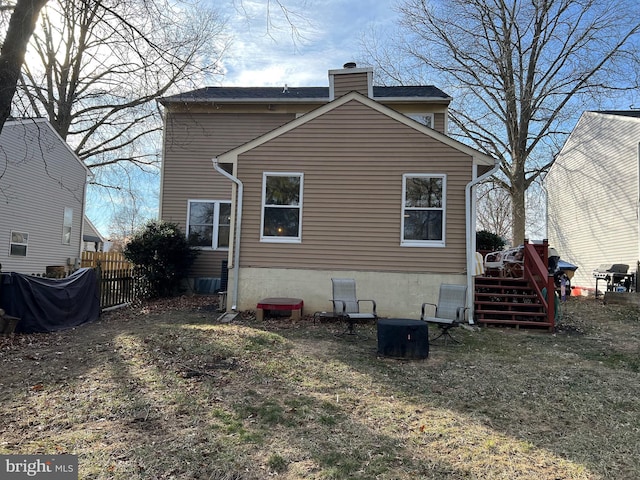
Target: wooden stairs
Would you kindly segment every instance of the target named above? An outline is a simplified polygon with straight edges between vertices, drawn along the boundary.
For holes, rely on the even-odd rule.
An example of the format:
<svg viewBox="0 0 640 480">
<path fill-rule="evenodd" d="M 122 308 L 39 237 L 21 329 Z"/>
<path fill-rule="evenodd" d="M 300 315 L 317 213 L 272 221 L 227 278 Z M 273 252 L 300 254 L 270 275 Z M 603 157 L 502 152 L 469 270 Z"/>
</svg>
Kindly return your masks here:
<svg viewBox="0 0 640 480">
<path fill-rule="evenodd" d="M 515 326 L 538 327 L 548 328 L 546 309 L 529 283 L 525 278 L 517 278 L 482 276 L 476 276 L 475 280 L 474 319 L 477 324 L 499 324 Z"/>
</svg>

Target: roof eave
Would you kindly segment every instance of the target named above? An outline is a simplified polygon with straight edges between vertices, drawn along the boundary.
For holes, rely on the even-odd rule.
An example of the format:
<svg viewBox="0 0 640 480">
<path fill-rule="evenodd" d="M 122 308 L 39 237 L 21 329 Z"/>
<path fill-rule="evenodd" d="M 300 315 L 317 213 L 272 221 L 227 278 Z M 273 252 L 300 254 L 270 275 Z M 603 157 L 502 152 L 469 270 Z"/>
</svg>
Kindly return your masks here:
<svg viewBox="0 0 640 480">
<path fill-rule="evenodd" d="M 388 103 L 397 103 L 418 102 L 431 103 L 436 102 L 449 103 L 453 100 L 452 97 L 424 97 L 420 96 L 404 97 L 396 97 L 378 96 L 374 96 L 374 100 L 383 102 Z"/>
<path fill-rule="evenodd" d="M 163 105 L 174 104 L 220 104 L 267 104 L 284 103 L 288 104 L 295 103 L 316 103 L 320 104 L 329 102 L 329 96 L 322 98 L 315 97 L 295 98 L 228 98 L 188 99 L 159 99 L 158 102 Z"/>
</svg>

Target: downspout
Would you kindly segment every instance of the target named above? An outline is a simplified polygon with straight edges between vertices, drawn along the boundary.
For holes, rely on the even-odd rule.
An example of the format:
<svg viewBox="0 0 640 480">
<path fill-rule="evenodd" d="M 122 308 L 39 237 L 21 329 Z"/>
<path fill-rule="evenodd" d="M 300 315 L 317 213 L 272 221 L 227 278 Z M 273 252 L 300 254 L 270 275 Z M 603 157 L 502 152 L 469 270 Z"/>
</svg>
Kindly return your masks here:
<svg viewBox="0 0 640 480">
<path fill-rule="evenodd" d="M 232 297 L 232 304 L 231 308 L 233 311 L 237 311 L 238 297 L 239 273 L 239 261 L 240 239 L 242 212 L 243 186 L 242 182 L 237 178 L 222 169 L 219 165 L 217 157 L 212 159 L 214 168 L 216 171 L 236 184 L 238 189 L 237 191 L 236 212 L 236 224 L 233 266 L 234 278 L 234 285 Z"/>
<path fill-rule="evenodd" d="M 475 268 L 475 253 L 476 249 L 475 232 L 472 231 L 472 191 L 473 187 L 487 179 L 499 170 L 500 164 L 496 161 L 493 168 L 481 176 L 474 179 L 466 185 L 465 190 L 466 216 L 466 232 L 468 241 L 466 243 L 467 271 L 467 292 L 470 292 L 467 296 L 467 306 L 469 313 L 469 323 L 474 324 L 473 315 L 474 310 L 473 308 L 474 300 L 473 279 Z"/>
</svg>

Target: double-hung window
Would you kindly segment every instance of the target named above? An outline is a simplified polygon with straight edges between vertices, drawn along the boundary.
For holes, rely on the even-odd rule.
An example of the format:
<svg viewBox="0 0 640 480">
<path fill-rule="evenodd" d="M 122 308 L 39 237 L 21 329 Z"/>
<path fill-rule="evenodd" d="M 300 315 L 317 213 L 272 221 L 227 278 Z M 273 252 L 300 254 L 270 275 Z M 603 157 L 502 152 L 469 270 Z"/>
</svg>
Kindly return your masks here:
<svg viewBox="0 0 640 480">
<path fill-rule="evenodd" d="M 195 247 L 199 247 L 203 249 L 225 249 L 229 247 L 230 224 L 231 210 L 231 203 L 227 201 L 189 200 L 188 205 L 188 223 L 187 228 L 189 244 Z"/>
<path fill-rule="evenodd" d="M 428 246 L 441 247 L 445 246 L 445 220 L 446 176 L 430 174 L 404 174 L 403 179 L 402 212 L 402 236 L 401 245 L 408 246 Z"/>
<path fill-rule="evenodd" d="M 18 256 L 27 257 L 28 239 L 29 233 L 24 232 L 11 231 L 10 248 L 10 256 Z"/>
<path fill-rule="evenodd" d="M 261 241 L 275 242 L 296 243 L 301 243 L 303 173 L 263 172 Z"/>
</svg>

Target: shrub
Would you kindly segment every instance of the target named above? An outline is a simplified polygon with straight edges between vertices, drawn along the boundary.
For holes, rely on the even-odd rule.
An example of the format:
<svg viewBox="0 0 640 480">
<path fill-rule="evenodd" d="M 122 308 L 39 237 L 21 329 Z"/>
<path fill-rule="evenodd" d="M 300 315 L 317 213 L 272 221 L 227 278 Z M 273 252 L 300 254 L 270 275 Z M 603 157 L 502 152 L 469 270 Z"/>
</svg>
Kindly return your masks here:
<svg viewBox="0 0 640 480">
<path fill-rule="evenodd" d="M 199 252 L 189 245 L 185 235 L 176 224 L 162 221 L 149 221 L 141 231 L 136 232 L 132 238 L 126 245 L 123 253 L 128 260 L 141 268 L 143 277 L 149 282 L 149 297 L 168 297 L 180 293 L 180 283 L 187 278 L 189 270 Z"/>
<path fill-rule="evenodd" d="M 505 247 L 506 243 L 504 239 L 498 235 L 490 232 L 486 230 L 476 231 L 476 250 L 497 251 L 501 250 Z"/>
</svg>

